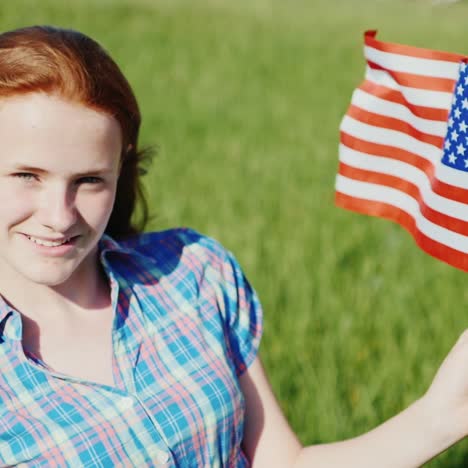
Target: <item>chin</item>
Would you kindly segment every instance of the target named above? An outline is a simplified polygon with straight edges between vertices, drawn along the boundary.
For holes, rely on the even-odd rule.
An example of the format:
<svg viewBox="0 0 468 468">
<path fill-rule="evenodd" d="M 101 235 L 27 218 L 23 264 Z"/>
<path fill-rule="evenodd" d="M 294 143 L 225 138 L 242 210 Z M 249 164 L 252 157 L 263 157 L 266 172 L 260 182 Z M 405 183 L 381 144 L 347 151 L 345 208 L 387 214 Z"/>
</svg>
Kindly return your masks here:
<svg viewBox="0 0 468 468">
<path fill-rule="evenodd" d="M 7 275 L 8 281 L 17 282 L 18 285 L 26 283 L 55 287 L 67 283 L 71 285 L 72 279 L 77 285 L 76 281 L 87 269 L 89 254 L 79 253 L 82 255 L 77 255 L 72 258 L 45 258 L 38 256 L 27 255 L 14 257 L 8 256 L 3 257 L 7 266 L 1 274 Z"/>
<path fill-rule="evenodd" d="M 71 276 L 73 272 L 57 271 L 43 271 L 41 272 L 23 272 L 22 275 L 29 281 L 33 283 L 51 287 L 60 285 L 66 282 Z"/>
<path fill-rule="evenodd" d="M 47 286 L 57 286 L 66 282 L 77 272 L 79 266 L 79 262 L 72 261 L 62 264 L 31 262 L 31 264 L 23 263 L 11 264 L 12 269 L 15 270 L 18 275 L 18 281 L 21 277 L 27 282 Z"/>
</svg>

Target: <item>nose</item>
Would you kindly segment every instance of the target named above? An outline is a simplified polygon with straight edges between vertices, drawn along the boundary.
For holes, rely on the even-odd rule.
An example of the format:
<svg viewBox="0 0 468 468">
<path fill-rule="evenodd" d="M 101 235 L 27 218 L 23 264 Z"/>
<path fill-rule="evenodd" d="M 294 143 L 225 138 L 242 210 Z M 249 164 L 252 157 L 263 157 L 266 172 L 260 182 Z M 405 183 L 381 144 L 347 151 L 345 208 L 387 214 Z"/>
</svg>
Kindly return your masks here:
<svg viewBox="0 0 468 468">
<path fill-rule="evenodd" d="M 42 225 L 57 233 L 65 233 L 76 223 L 78 216 L 73 191 L 64 185 L 55 185 L 43 189 L 40 195 L 39 208 L 36 214 L 39 221 Z"/>
</svg>

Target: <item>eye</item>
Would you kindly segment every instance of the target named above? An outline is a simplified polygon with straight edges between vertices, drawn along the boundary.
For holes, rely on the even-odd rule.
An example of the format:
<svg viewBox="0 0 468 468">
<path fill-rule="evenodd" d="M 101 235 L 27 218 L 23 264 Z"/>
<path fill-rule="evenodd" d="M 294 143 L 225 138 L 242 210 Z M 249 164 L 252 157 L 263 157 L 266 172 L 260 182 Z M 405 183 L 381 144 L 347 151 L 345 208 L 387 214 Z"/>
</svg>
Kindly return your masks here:
<svg viewBox="0 0 468 468">
<path fill-rule="evenodd" d="M 82 177 L 77 180 L 77 184 L 89 184 L 94 185 L 103 182 L 103 179 L 99 177 L 91 176 L 84 176 L 86 177 Z"/>
<path fill-rule="evenodd" d="M 38 176 L 36 174 L 24 172 L 19 172 L 21 173 L 15 173 L 11 175 L 16 178 L 26 180 L 24 181 L 29 181 L 38 180 Z"/>
</svg>

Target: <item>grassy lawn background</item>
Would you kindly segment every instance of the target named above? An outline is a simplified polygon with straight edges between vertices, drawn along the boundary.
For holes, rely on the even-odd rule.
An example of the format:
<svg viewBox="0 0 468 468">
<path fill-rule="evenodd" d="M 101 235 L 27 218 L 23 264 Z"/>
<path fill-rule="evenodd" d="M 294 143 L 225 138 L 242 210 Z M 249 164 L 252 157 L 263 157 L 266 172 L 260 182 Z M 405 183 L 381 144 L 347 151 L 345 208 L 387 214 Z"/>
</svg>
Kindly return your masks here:
<svg viewBox="0 0 468 468">
<path fill-rule="evenodd" d="M 468 323 L 466 275 L 426 255 L 417 248 L 405 230 L 389 222 L 344 211 L 334 207 L 334 178 L 337 166 L 338 124 L 350 100 L 351 91 L 363 78 L 362 33 L 367 29 L 379 29 L 381 39 L 468 54 L 467 3 L 434 6 L 430 1 L 350 0 L 253 0 L 249 2 L 160 0 L 32 1 L 1 2 L 1 30 L 44 22 L 79 29 L 100 41 L 116 59 L 134 87 L 144 115 L 142 144 L 158 146 L 158 154 L 145 181 L 154 216 L 150 229 L 186 224 L 215 237 L 234 251 L 262 299 L 265 310 L 265 331 L 261 353 L 276 393 L 292 425 L 304 444 L 327 442 L 356 435 L 389 418 L 424 392 L 445 354 Z M 463 442 L 428 465 L 435 467 L 460 467 L 468 465 L 468 445 Z"/>
</svg>

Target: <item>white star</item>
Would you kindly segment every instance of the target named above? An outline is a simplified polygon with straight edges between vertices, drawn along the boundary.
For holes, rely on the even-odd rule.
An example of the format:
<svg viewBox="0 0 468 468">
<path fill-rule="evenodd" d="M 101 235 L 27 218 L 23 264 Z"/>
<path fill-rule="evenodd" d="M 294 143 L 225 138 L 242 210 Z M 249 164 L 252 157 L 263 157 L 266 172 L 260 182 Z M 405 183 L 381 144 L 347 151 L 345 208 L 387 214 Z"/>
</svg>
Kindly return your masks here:
<svg viewBox="0 0 468 468">
<path fill-rule="evenodd" d="M 468 76 L 465 76 L 464 80 L 464 84 L 467 85 L 468 85 Z"/>
<path fill-rule="evenodd" d="M 459 108 L 455 108 L 454 114 L 456 119 L 460 118 L 461 112 Z"/>
<path fill-rule="evenodd" d="M 456 130 L 453 130 L 451 133 L 451 138 L 454 142 L 455 141 L 457 140 L 459 135 L 458 134 Z"/>
<path fill-rule="evenodd" d="M 464 109 L 468 109 L 468 99 L 466 98 L 464 98 L 462 102 L 462 108 Z"/>
<path fill-rule="evenodd" d="M 449 161 L 451 164 L 455 164 L 456 162 L 457 157 L 456 157 L 454 153 L 451 153 L 448 155 Z"/>
<path fill-rule="evenodd" d="M 465 151 L 465 147 L 461 144 L 460 143 L 457 147 L 457 154 L 459 154 L 464 155 Z"/>
<path fill-rule="evenodd" d="M 457 87 L 457 94 L 459 95 L 463 95 L 463 91 L 464 89 L 462 85 L 460 83 Z"/>
<path fill-rule="evenodd" d="M 447 139 L 446 138 L 444 145 L 445 150 L 449 150 L 450 149 L 450 145 L 451 145 L 449 140 Z"/>
<path fill-rule="evenodd" d="M 461 62 L 460 68 L 462 72 L 464 72 L 466 68 L 466 64 L 465 62 Z"/>
<path fill-rule="evenodd" d="M 466 134 L 466 130 L 468 129 L 468 126 L 465 121 L 461 121 L 459 127 L 460 132 L 465 132 Z"/>
<path fill-rule="evenodd" d="M 451 128 L 453 126 L 454 122 L 453 118 L 451 116 L 448 121 L 448 127 Z"/>
<path fill-rule="evenodd" d="M 464 159 L 465 168 L 468 168 L 468 158 L 466 159 Z"/>
</svg>

